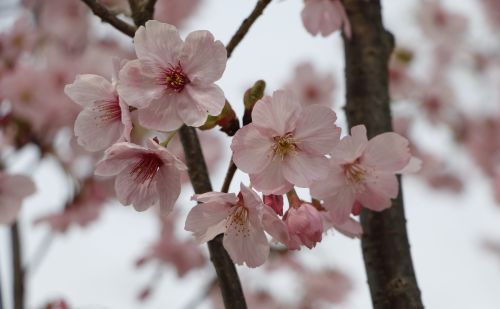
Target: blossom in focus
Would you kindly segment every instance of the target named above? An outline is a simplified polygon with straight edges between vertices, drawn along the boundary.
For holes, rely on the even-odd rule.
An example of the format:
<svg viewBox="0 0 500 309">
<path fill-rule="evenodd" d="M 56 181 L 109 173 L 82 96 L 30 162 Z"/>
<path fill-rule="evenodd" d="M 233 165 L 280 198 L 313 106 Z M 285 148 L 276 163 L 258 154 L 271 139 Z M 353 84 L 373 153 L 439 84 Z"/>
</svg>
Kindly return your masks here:
<svg viewBox="0 0 500 309">
<path fill-rule="evenodd" d="M 311 196 L 324 200 L 324 206 L 330 213 L 333 222 L 340 224 L 345 223 L 350 217 L 350 213 L 359 205 L 375 211 L 381 211 L 391 206 L 391 199 L 396 197 L 398 193 L 398 182 L 395 174 L 409 167 L 411 157 L 408 140 L 398 134 L 391 132 L 380 134 L 368 141 L 364 125 L 359 125 L 351 128 L 351 136 L 344 137 L 332 152 L 329 169 L 329 174 L 326 181 L 315 182 L 311 188 Z"/>
<path fill-rule="evenodd" d="M 267 232 L 276 239 L 284 243 L 288 242 L 288 236 L 286 227 L 273 210 L 264 204 L 255 191 L 241 184 L 239 194 L 211 192 L 194 196 L 193 199 L 201 203 L 193 208 L 188 215 L 185 226 L 185 230 L 193 232 L 194 236 L 199 243 L 207 242 L 220 234 L 224 233 L 223 244 L 233 261 L 240 266 L 244 263 L 249 267 L 256 267 L 262 265 L 266 260 L 269 254 L 270 248 L 265 232 Z"/>
<path fill-rule="evenodd" d="M 265 195 L 263 196 L 263 200 L 264 204 L 268 206 L 274 210 L 278 215 L 282 216 L 283 212 L 284 200 L 282 195 L 274 195 L 270 194 L 272 195 Z"/>
<path fill-rule="evenodd" d="M 91 74 L 77 75 L 75 82 L 65 86 L 65 93 L 76 103 L 80 105 L 84 108 L 79 114 L 76 119 L 74 129 L 80 145 L 89 151 L 99 151 L 107 148 L 116 142 L 125 141 L 130 141 L 130 133 L 132 129 L 132 122 L 130 118 L 129 107 L 119 97 L 115 89 L 116 83 L 111 83 L 102 76 Z"/>
<path fill-rule="evenodd" d="M 340 130 L 335 124 L 336 114 L 329 108 L 317 105 L 302 107 L 298 102 L 296 97 L 289 91 L 275 91 L 272 96 L 266 96 L 256 103 L 252 112 L 253 122 L 243 127 L 235 134 L 231 146 L 234 161 L 240 170 L 250 174 L 252 185 L 258 190 L 266 194 L 283 194 L 287 192 L 295 185 L 301 187 L 309 187 L 314 180 L 320 180 L 325 178 L 328 172 L 325 166 L 329 163 L 325 155 L 330 153 L 339 140 Z"/>
<path fill-rule="evenodd" d="M 347 37 L 351 37 L 351 29 L 349 21 L 344 8 L 340 0 L 304 0 L 305 5 L 301 13 L 302 21 L 306 30 L 314 36 L 319 33 L 324 37 L 325 37 L 338 30 L 343 26 L 344 33 Z"/>
<path fill-rule="evenodd" d="M 300 246 L 303 245 L 311 249 L 319 242 L 322 240 L 323 229 L 322 218 L 318 210 L 313 206 L 307 203 L 302 203 L 296 207 L 290 207 L 283 219 L 287 225 L 290 238 L 287 245 L 290 250 L 295 250 L 300 249 Z"/>
<path fill-rule="evenodd" d="M 12 224 L 16 219 L 21 207 L 23 199 L 32 194 L 36 191 L 34 183 L 29 177 L 21 175 L 11 175 L 0 172 L 0 224 Z"/>
<path fill-rule="evenodd" d="M 201 126 L 206 120 L 208 115 L 217 115 L 222 111 L 225 101 L 224 93 L 214 82 L 220 79 L 225 68 L 227 58 L 225 46 L 219 41 L 214 41 L 213 35 L 207 31 L 195 31 L 190 33 L 183 42 L 180 37 L 178 31 L 174 26 L 151 20 L 137 30 L 134 39 L 135 49 L 138 59 L 130 61 L 121 69 L 119 75 L 118 94 L 124 99 L 126 103 L 139 109 L 139 121 L 144 127 L 161 131 L 171 131 L 177 129 L 183 124 L 190 126 Z"/>
<path fill-rule="evenodd" d="M 309 63 L 302 63 L 296 67 L 294 78 L 284 87 L 295 93 L 298 98 L 300 103 L 304 106 L 307 106 L 315 104 L 319 104 L 328 107 L 332 107 L 333 103 L 332 93 L 335 88 L 335 82 L 332 74 L 321 75 L 316 72 L 313 66 Z"/>
<path fill-rule="evenodd" d="M 115 189 L 118 200 L 124 205 L 128 205 L 132 204 L 137 211 L 144 211 L 159 201 L 160 211 L 165 215 L 171 211 L 180 193 L 181 188 L 180 179 L 180 172 L 188 168 L 169 151 L 151 139 L 147 143 L 148 149 L 128 142 L 123 142 L 115 144 L 105 151 L 103 159 L 99 161 L 96 167 L 95 174 L 103 176 L 110 176 L 117 175 L 115 182 Z"/>
</svg>

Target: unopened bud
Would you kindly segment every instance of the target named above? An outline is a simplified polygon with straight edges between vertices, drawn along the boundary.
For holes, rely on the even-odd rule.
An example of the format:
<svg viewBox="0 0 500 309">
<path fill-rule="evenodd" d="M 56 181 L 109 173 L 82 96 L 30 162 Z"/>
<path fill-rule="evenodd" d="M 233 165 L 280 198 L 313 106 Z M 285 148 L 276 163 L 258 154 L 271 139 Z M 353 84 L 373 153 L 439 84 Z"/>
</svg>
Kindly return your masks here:
<svg viewBox="0 0 500 309">
<path fill-rule="evenodd" d="M 258 80 L 254 85 L 245 92 L 244 97 L 244 102 L 245 110 L 243 120 L 243 125 L 245 125 L 251 122 L 251 113 L 256 102 L 261 99 L 264 95 L 265 88 L 266 84 L 263 80 Z"/>
</svg>

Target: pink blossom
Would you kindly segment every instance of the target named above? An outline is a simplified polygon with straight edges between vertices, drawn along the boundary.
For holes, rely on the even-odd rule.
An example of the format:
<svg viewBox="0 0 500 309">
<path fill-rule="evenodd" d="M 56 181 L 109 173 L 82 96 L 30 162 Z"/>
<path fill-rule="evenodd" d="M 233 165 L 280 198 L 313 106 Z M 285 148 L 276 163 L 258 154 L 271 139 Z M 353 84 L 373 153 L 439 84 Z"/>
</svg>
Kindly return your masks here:
<svg viewBox="0 0 500 309">
<path fill-rule="evenodd" d="M 301 187 L 309 187 L 314 180 L 324 179 L 328 172 L 324 167 L 329 163 L 325 155 L 331 152 L 339 139 L 340 129 L 335 125 L 336 115 L 331 109 L 317 105 L 301 107 L 296 98 L 290 91 L 275 91 L 272 96 L 266 96 L 257 102 L 252 112 L 253 122 L 245 126 L 236 133 L 231 144 L 235 164 L 243 171 L 250 174 L 250 178 L 255 188 L 265 194 L 283 194 L 287 192 L 295 185 Z"/>
<path fill-rule="evenodd" d="M 345 236 L 351 238 L 360 238 L 363 233 L 361 224 L 357 221 L 350 217 L 349 216 L 348 220 L 340 224 L 333 221 L 331 217 L 331 213 L 326 211 L 322 211 L 320 212 L 322 219 L 324 232 L 326 232 L 332 228 L 339 232 Z"/>
<path fill-rule="evenodd" d="M 343 29 L 347 37 L 351 38 L 351 29 L 349 21 L 341 1 L 337 0 L 304 0 L 305 5 L 301 13 L 302 21 L 306 30 L 314 36 L 320 33 L 324 37 L 325 37 L 338 30 L 343 26 Z"/>
<path fill-rule="evenodd" d="M 22 204 L 23 199 L 35 192 L 35 186 L 31 179 L 26 176 L 20 175 L 11 175 L 0 172 L 0 224 L 11 224 L 16 220 Z"/>
<path fill-rule="evenodd" d="M 65 86 L 65 93 L 76 103 L 80 105 L 84 108 L 78 116 L 75 122 L 75 134 L 78 138 L 78 143 L 86 149 L 90 151 L 98 151 L 107 148 L 117 141 L 130 141 L 130 133 L 132 129 L 132 124 L 129 113 L 129 107 L 119 97 L 115 88 L 116 82 L 111 83 L 102 76 L 90 74 L 77 75 L 75 82 Z"/>
<path fill-rule="evenodd" d="M 189 16 L 193 15 L 194 11 L 198 8 L 200 4 L 200 0 L 158 0 L 155 7 L 154 15 L 154 19 L 163 22 L 173 25 L 179 28 L 183 23 Z"/>
<path fill-rule="evenodd" d="M 268 206 L 274 210 L 278 215 L 282 216 L 283 212 L 284 200 L 282 195 L 265 195 L 264 194 L 263 199 L 264 204 Z"/>
<path fill-rule="evenodd" d="M 201 126 L 206 120 L 208 115 L 217 115 L 221 112 L 225 102 L 224 92 L 214 82 L 221 78 L 227 59 L 225 47 L 220 41 L 214 41 L 213 35 L 207 31 L 196 31 L 189 34 L 183 42 L 177 30 L 174 26 L 152 20 L 147 22 L 145 27 L 141 26 L 137 31 L 134 38 L 135 49 L 138 59 L 128 62 L 119 73 L 118 93 L 128 104 L 139 108 L 139 122 L 145 127 L 161 131 L 170 131 L 179 128 L 183 123 L 190 126 Z"/>
<path fill-rule="evenodd" d="M 304 295 L 302 300 L 303 308 L 320 308 L 321 302 L 327 302 L 331 304 L 337 304 L 343 302 L 346 298 L 348 294 L 353 288 L 352 282 L 347 275 L 337 270 L 331 269 L 324 269 L 319 271 L 309 271 L 305 272 L 300 276 L 304 282 L 300 285 L 304 287 Z M 332 307 L 331 306 L 325 306 L 325 308 Z"/>
<path fill-rule="evenodd" d="M 310 190 L 313 196 L 324 200 L 324 207 L 331 212 L 331 218 L 336 223 L 341 224 L 347 221 L 355 203 L 359 202 L 362 206 L 375 211 L 381 211 L 391 206 L 391 199 L 396 197 L 398 193 L 398 182 L 395 174 L 401 171 L 409 165 L 411 157 L 407 139 L 393 132 L 384 133 L 376 136 L 368 142 L 365 125 L 359 125 L 351 128 L 351 136 L 345 136 L 332 152 L 332 160 L 330 161 L 329 174 L 326 181 L 314 183 Z"/>
<path fill-rule="evenodd" d="M 256 267 L 262 265 L 266 260 L 269 254 L 270 248 L 265 231 L 278 240 L 285 243 L 289 240 L 285 224 L 279 218 L 273 210 L 264 204 L 255 191 L 241 184 L 239 194 L 211 192 L 194 196 L 193 199 L 202 203 L 192 208 L 186 220 L 185 229 L 192 232 L 199 243 L 207 242 L 220 234 L 224 233 L 223 245 L 235 263 L 239 265 L 245 263 L 249 267 Z"/>
<path fill-rule="evenodd" d="M 303 106 L 307 106 L 315 104 L 319 104 L 328 107 L 332 107 L 333 103 L 332 93 L 335 88 L 335 82 L 332 74 L 321 75 L 317 73 L 311 63 L 302 63 L 295 68 L 295 77 L 285 87 L 293 92 L 294 92 Z"/>
<path fill-rule="evenodd" d="M 287 245 L 289 249 L 294 250 L 300 249 L 300 246 L 303 245 L 311 249 L 319 242 L 322 240 L 323 227 L 322 218 L 318 210 L 313 206 L 307 203 L 302 203 L 298 208 L 290 207 L 284 217 L 284 220 L 287 225 L 290 238 Z"/>
<path fill-rule="evenodd" d="M 132 204 L 137 211 L 144 211 L 154 204 L 159 201 L 160 209 L 163 215 L 168 214 L 172 209 L 180 193 L 181 186 L 180 181 L 180 171 L 188 169 L 184 164 L 166 149 L 150 139 L 146 148 L 127 142 L 123 142 L 115 144 L 106 150 L 103 158 L 97 165 L 95 173 L 102 176 L 108 176 L 117 175 L 115 182 L 115 189 L 118 200 L 124 205 Z"/>
</svg>

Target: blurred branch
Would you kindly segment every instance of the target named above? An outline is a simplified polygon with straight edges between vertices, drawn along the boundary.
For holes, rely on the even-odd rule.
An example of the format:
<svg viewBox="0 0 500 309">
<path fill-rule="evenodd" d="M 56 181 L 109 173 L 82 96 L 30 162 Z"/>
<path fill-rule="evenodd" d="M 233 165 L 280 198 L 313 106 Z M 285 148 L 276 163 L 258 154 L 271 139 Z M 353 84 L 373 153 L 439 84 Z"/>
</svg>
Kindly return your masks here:
<svg viewBox="0 0 500 309">
<path fill-rule="evenodd" d="M 262 14 L 264 10 L 267 6 L 272 0 L 259 0 L 251 13 L 242 23 L 237 31 L 233 36 L 229 42 L 226 47 L 227 51 L 227 56 L 229 59 L 233 51 L 236 47 L 242 40 L 258 17 Z"/>
<path fill-rule="evenodd" d="M 133 37 L 137 29 L 133 26 L 122 20 L 117 17 L 112 13 L 104 6 L 99 3 L 95 0 L 80 0 L 83 2 L 89 7 L 96 16 L 100 17 L 102 21 L 107 23 L 111 25 L 115 28 L 128 36 Z"/>
<path fill-rule="evenodd" d="M 132 15 L 134 22 L 137 26 L 146 24 L 145 23 L 149 20 L 153 18 L 154 14 L 154 8 L 157 0 L 129 0 L 129 4 L 131 9 Z"/>
<path fill-rule="evenodd" d="M 16 222 L 11 225 L 11 238 L 12 260 L 13 284 L 13 293 L 14 309 L 24 309 L 25 293 L 25 280 L 24 271 L 22 267 L 22 256 L 21 239 L 18 222 Z"/>
<path fill-rule="evenodd" d="M 382 23 L 380 0 L 365 1 L 353 0 L 344 0 L 344 4 L 352 27 L 352 38 L 348 39 L 344 36 L 344 43 L 346 62 L 346 91 L 347 101 L 345 109 L 350 129 L 356 125 L 362 124 L 366 126 L 369 138 L 384 132 L 392 131 L 392 125 L 388 87 L 388 61 L 394 45 L 394 39 L 391 33 L 385 30 Z M 382 212 L 374 212 L 364 208 L 361 214 L 361 221 L 363 228 L 362 247 L 364 260 L 374 309 L 418 309 L 423 308 L 421 297 L 413 266 L 407 234 L 402 195 L 401 184 L 398 197 L 392 201 L 392 207 Z"/>
<path fill-rule="evenodd" d="M 229 166 L 221 189 L 221 192 L 227 193 L 229 190 L 230 185 L 233 178 L 237 169 L 237 167 L 234 162 L 232 158 L 231 158 Z"/>
<path fill-rule="evenodd" d="M 41 263 L 47 254 L 52 244 L 55 237 L 55 236 L 54 232 L 50 231 L 49 231 L 38 245 L 35 252 L 33 256 L 30 260 L 28 264 L 24 267 L 24 272 L 29 275 L 33 274 Z"/>
</svg>

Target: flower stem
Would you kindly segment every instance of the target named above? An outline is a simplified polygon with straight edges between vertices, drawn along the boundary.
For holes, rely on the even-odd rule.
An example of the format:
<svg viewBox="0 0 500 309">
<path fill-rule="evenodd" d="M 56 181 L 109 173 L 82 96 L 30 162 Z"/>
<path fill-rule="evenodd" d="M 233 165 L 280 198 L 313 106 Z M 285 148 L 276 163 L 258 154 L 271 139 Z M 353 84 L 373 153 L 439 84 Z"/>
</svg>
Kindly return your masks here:
<svg viewBox="0 0 500 309">
<path fill-rule="evenodd" d="M 166 148 L 167 147 L 169 143 L 173 138 L 176 134 L 178 130 L 177 130 L 170 132 L 168 135 L 166 140 L 160 143 L 160 145 Z"/>
</svg>

